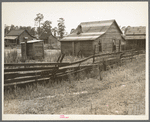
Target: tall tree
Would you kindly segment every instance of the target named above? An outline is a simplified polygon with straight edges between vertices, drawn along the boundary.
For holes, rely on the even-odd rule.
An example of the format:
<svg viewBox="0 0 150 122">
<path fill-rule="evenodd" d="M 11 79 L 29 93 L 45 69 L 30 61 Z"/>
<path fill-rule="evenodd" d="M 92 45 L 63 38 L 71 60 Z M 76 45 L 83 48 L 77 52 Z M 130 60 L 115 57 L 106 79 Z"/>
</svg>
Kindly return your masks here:
<svg viewBox="0 0 150 122">
<path fill-rule="evenodd" d="M 57 29 L 58 31 L 57 27 L 52 28 L 51 30 L 53 33 L 56 38 Z"/>
<path fill-rule="evenodd" d="M 10 31 L 15 29 L 15 27 L 16 26 L 12 25 L 11 24 Z"/>
<path fill-rule="evenodd" d="M 8 32 L 9 34 L 10 29 L 9 31 L 9 26 L 5 25 L 4 30 L 4 34 L 5 36 Z"/>
<path fill-rule="evenodd" d="M 41 21 L 42 21 L 44 17 L 43 14 L 39 13 L 38 13 L 35 19 L 34 18 L 35 22 L 37 22 L 39 25 L 39 30 L 38 34 L 40 34 L 40 27 Z"/>
<path fill-rule="evenodd" d="M 32 28 L 31 29 L 30 34 L 33 36 L 35 36 L 36 32 L 34 27 Z"/>
<path fill-rule="evenodd" d="M 48 20 L 47 20 L 43 23 L 42 24 L 42 31 L 45 33 L 51 34 L 51 30 L 52 26 L 51 27 L 52 22 Z"/>
<path fill-rule="evenodd" d="M 61 37 L 62 39 L 65 32 L 65 28 L 64 21 L 66 21 L 62 18 L 59 18 L 58 23 L 58 31 L 60 35 L 60 39 Z"/>
<path fill-rule="evenodd" d="M 126 34 L 127 29 L 131 26 L 126 26 L 128 27 L 124 26 L 121 28 L 121 29 L 124 35 L 125 34 Z"/>
</svg>

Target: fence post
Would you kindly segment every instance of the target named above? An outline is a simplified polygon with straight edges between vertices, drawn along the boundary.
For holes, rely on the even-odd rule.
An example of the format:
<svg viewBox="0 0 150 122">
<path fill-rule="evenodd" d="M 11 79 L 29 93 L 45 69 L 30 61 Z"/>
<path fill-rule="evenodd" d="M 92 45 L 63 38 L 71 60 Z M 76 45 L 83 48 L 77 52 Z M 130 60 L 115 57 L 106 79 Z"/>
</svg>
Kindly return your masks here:
<svg viewBox="0 0 150 122">
<path fill-rule="evenodd" d="M 99 62 L 99 80 L 102 80 L 101 73 L 101 67 Z"/>
<path fill-rule="evenodd" d="M 133 51 L 132 49 L 131 56 L 132 54 L 131 58 L 131 62 L 132 62 L 133 56 Z"/>
<path fill-rule="evenodd" d="M 105 62 L 103 57 L 103 70 L 106 71 L 106 60 Z"/>
<path fill-rule="evenodd" d="M 95 61 L 95 52 L 96 44 L 94 47 L 93 58 L 93 64 Z"/>
<path fill-rule="evenodd" d="M 25 38 L 25 61 L 27 58 L 27 40 Z"/>
</svg>

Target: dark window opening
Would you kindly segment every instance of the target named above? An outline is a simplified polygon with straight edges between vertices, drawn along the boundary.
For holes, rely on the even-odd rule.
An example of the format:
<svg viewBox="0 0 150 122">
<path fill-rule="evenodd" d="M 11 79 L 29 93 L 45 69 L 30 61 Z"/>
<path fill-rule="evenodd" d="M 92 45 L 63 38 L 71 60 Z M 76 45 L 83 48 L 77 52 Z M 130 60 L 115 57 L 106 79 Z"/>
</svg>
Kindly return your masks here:
<svg viewBox="0 0 150 122">
<path fill-rule="evenodd" d="M 102 46 L 100 40 L 98 44 L 99 46 L 99 52 L 102 52 Z"/>
<path fill-rule="evenodd" d="M 116 50 L 116 43 L 114 39 L 113 40 L 113 52 L 117 51 Z"/>
</svg>

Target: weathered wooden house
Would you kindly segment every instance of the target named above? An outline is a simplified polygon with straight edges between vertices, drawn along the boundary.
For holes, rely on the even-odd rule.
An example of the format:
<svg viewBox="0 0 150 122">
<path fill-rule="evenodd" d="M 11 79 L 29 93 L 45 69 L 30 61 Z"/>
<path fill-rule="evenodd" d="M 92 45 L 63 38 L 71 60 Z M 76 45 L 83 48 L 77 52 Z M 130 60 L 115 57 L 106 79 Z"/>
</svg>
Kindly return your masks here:
<svg viewBox="0 0 150 122">
<path fill-rule="evenodd" d="M 27 40 L 37 39 L 31 35 L 27 30 L 17 29 L 19 30 L 12 30 L 4 37 L 5 41 L 5 46 L 11 46 L 20 45 L 22 41 L 23 43 L 26 39 Z"/>
<path fill-rule="evenodd" d="M 27 55 L 27 58 L 34 59 L 39 59 L 44 58 L 44 41 L 42 40 L 30 40 L 29 42 L 28 40 L 25 46 L 25 42 L 22 42 L 21 45 L 21 53 L 23 58 L 25 58 Z"/>
<path fill-rule="evenodd" d="M 129 27 L 127 28 L 125 33 L 126 45 L 127 49 L 145 49 L 146 43 L 146 27 L 145 26 L 142 26 L 138 27 Z"/>
<path fill-rule="evenodd" d="M 94 52 L 97 53 L 117 52 L 121 50 L 121 44 L 123 44 L 122 42 L 126 43 L 125 42 L 124 38 L 122 36 L 122 32 L 119 27 L 115 20 L 105 20 L 107 21 L 102 21 L 86 22 L 82 22 L 72 33 L 60 40 L 61 44 L 61 52 L 67 54 L 76 55 L 80 52 L 83 54 L 81 55 L 87 56 L 92 55 Z"/>
<path fill-rule="evenodd" d="M 52 34 L 42 33 L 40 37 L 39 38 L 40 40 L 44 40 L 45 45 L 46 44 L 50 44 L 50 47 L 53 48 L 60 48 L 60 43 L 58 39 L 54 36 Z"/>
</svg>

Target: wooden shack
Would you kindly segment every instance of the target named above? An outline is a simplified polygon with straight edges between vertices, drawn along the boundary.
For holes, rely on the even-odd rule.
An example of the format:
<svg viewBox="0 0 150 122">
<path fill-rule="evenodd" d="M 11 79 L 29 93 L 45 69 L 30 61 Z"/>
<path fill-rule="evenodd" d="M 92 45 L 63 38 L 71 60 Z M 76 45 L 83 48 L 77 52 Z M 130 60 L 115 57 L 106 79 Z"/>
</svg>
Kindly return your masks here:
<svg viewBox="0 0 150 122">
<path fill-rule="evenodd" d="M 144 26 L 141 26 L 137 27 L 127 27 L 125 34 L 125 38 L 127 43 L 127 49 L 145 49 L 146 45 L 146 27 Z"/>
<path fill-rule="evenodd" d="M 44 40 L 45 45 L 46 44 L 49 44 L 51 49 L 60 49 L 60 43 L 58 39 L 52 34 L 44 33 L 43 32 L 39 38 L 40 40 Z"/>
<path fill-rule="evenodd" d="M 22 44 L 20 43 L 23 42 L 26 40 L 29 40 L 36 39 L 36 37 L 33 37 L 27 30 L 19 29 L 17 30 L 12 30 L 4 37 L 5 41 L 5 47 L 10 46 L 14 46 Z"/>
<path fill-rule="evenodd" d="M 123 44 L 122 41 L 124 42 L 125 41 L 123 37 L 122 39 L 122 32 L 119 27 L 116 21 L 114 20 L 105 20 L 107 21 L 102 21 L 86 22 L 82 22 L 72 33 L 60 40 L 61 44 L 61 52 L 67 54 L 76 55 L 80 52 L 83 54 L 81 55 L 87 56 L 91 55 L 94 53 L 105 53 L 116 52 L 121 51 L 121 44 Z"/>
<path fill-rule="evenodd" d="M 44 58 L 44 41 L 42 40 L 31 40 L 29 41 L 25 42 L 27 43 L 23 42 L 21 44 L 21 53 L 23 58 L 25 58 L 27 55 L 27 58 L 32 59 L 39 59 Z"/>
</svg>

